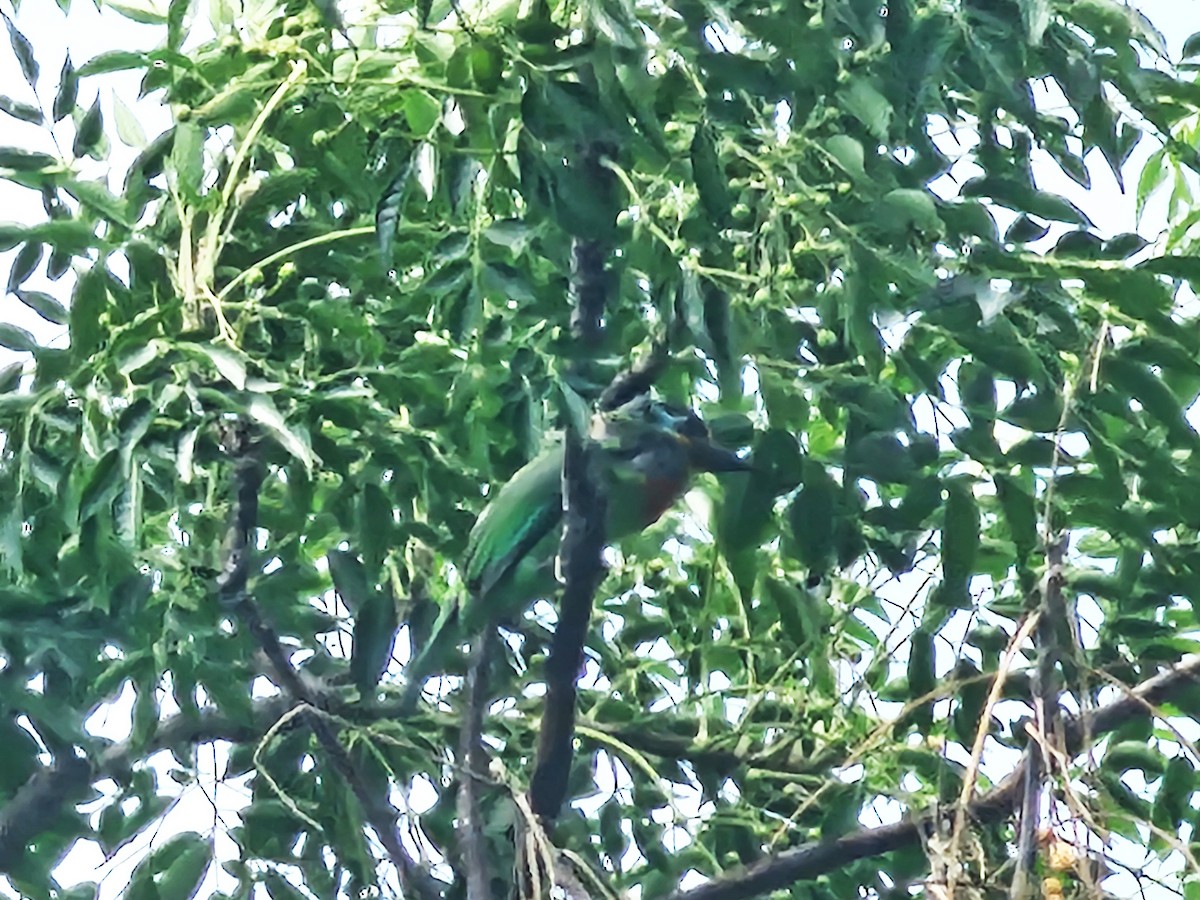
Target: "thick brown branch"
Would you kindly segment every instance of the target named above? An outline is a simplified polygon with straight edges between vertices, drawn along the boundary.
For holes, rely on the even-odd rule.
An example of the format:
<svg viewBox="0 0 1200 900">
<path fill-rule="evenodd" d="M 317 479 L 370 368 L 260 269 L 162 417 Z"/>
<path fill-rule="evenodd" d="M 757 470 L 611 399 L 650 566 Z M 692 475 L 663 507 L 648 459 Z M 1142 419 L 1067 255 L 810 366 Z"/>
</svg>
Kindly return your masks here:
<svg viewBox="0 0 1200 900">
<path fill-rule="evenodd" d="M 608 287 L 609 274 L 606 265 L 609 248 L 601 241 L 576 239 L 572 242 L 570 284 L 570 298 L 572 302 L 571 325 L 572 335 L 589 347 L 594 347 L 603 338 L 603 323 Z"/>
<path fill-rule="evenodd" d="M 567 793 L 573 753 L 576 689 L 595 592 L 604 576 L 602 556 L 605 539 L 606 498 L 600 480 L 595 477 L 587 436 L 568 428 L 563 469 L 564 528 L 559 553 L 560 571 L 565 583 L 546 673 L 546 692 L 535 765 L 529 789 L 529 804 L 534 814 L 548 821 L 556 818 Z M 585 375 L 603 341 L 610 282 L 607 265 L 610 249 L 608 240 L 576 237 L 572 240 L 569 291 L 575 375 Z M 583 149 L 578 162 L 588 172 L 602 203 L 612 198 L 616 180 L 603 161 L 613 151 L 600 141 Z"/>
<path fill-rule="evenodd" d="M 565 523 L 560 555 L 561 568 L 565 583 L 558 621 L 547 662 L 546 681 L 547 687 L 537 753 L 537 761 L 529 792 L 530 806 L 537 816 L 552 820 L 557 816 L 567 792 L 573 749 L 576 702 L 576 684 L 583 657 L 583 647 L 591 615 L 594 595 L 604 575 L 602 555 L 605 539 L 606 498 L 591 470 L 590 451 L 580 435 L 570 434 L 568 438 L 564 463 Z"/>
</svg>

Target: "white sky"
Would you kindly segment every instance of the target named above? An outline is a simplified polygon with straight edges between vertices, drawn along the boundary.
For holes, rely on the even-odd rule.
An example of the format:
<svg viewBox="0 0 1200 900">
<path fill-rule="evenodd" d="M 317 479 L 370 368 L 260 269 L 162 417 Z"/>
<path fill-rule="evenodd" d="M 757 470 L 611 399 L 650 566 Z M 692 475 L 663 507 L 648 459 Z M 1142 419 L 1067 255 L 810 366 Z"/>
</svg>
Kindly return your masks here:
<svg viewBox="0 0 1200 900">
<path fill-rule="evenodd" d="M 139 25 L 107 9 L 100 13 L 92 2 L 76 0 L 66 18 L 51 0 L 23 0 L 19 14 L 14 16 L 22 32 L 33 42 L 41 68 L 39 96 L 34 98 L 4 40 L 0 42 L 0 92 L 23 102 L 38 102 L 49 111 L 57 85 L 57 76 L 67 47 L 76 66 L 110 49 L 152 49 L 160 43 L 163 33 L 160 27 Z M 70 852 L 57 871 L 63 886 L 100 879 L 102 900 L 117 897 L 147 846 L 183 829 L 207 830 L 219 816 L 226 827 L 237 823 L 236 811 L 249 800 L 243 783 L 216 784 L 225 762 L 222 751 L 204 752 L 197 761 L 199 782 L 207 787 L 208 796 L 194 788 L 184 792 L 162 828 L 131 843 L 106 863 L 96 845 L 82 842 Z M 1098 152 L 1088 159 L 1094 187 L 1086 192 L 1044 159 L 1034 170 L 1040 187 L 1066 196 L 1087 213 L 1104 236 L 1134 230 L 1153 240 L 1164 226 L 1164 201 L 1152 204 L 1140 226 L 1135 227 L 1133 186 L 1142 163 L 1154 147 L 1146 144 L 1137 150 L 1126 169 L 1128 193 L 1122 194 Z M 100 178 L 110 168 L 119 174 L 111 186 L 119 192 L 120 177 L 139 149 L 119 145 L 113 127 L 114 94 L 120 94 L 151 139 L 170 125 L 168 113 L 160 106 L 160 93 L 138 102 L 139 73 L 113 73 L 87 79 L 80 86 L 79 106 L 85 110 L 99 94 L 105 116 L 105 130 L 114 144 L 109 163 L 83 162 L 83 175 Z M 1164 33 L 1174 59 L 1189 35 L 1200 30 L 1200 0 L 1142 0 L 1136 3 Z M 33 221 L 43 217 L 40 199 L 34 193 L 0 181 L 0 221 Z M 6 297 L 0 316 L 32 331 L 44 342 L 66 343 L 66 329 L 49 325 L 13 297 Z M 53 152 L 54 145 L 43 127 L 30 125 L 0 114 L 0 143 Z M 131 730 L 129 689 L 117 702 L 93 716 L 88 729 L 115 740 L 124 739 Z M 23 286 L 27 289 L 44 290 L 69 301 L 70 275 L 55 284 L 38 273 Z M 230 889 L 234 881 L 215 867 L 209 870 L 201 898 L 218 888 Z M 1105 885 L 1119 897 L 1137 895 L 1133 878 L 1118 876 Z M 965 162 L 938 189 L 949 195 L 972 173 Z M 1011 754 L 990 754 L 989 774 L 999 776 L 1011 766 Z M 164 776 L 172 761 L 165 753 L 153 763 L 163 786 L 174 784 Z M 218 826 L 217 856 L 231 856 L 236 849 Z M 65 148 L 71 145 L 73 127 L 59 122 L 54 135 Z M 679 796 L 676 807 L 687 817 L 694 815 L 696 798 Z M 14 253 L 0 254 L 0 284 L 5 282 Z M 413 793 L 414 812 L 421 811 L 432 792 L 428 790 Z M 1152 900 L 1173 895 L 1152 887 L 1146 893 Z M 618 788 L 617 766 L 613 760 L 612 788 Z M 0 347 L 0 366 L 13 357 Z M 941 658 L 938 671 L 948 669 L 953 660 Z M 910 585 L 899 585 L 898 594 L 911 595 Z M 1053 105 L 1053 98 L 1043 93 L 1038 102 Z M 898 811 L 880 808 L 888 819 Z M 106 804 L 102 801 L 91 806 L 97 811 Z M 113 785 L 101 786 L 111 796 Z M 11 14 L 9 0 L 0 0 Z"/>
</svg>

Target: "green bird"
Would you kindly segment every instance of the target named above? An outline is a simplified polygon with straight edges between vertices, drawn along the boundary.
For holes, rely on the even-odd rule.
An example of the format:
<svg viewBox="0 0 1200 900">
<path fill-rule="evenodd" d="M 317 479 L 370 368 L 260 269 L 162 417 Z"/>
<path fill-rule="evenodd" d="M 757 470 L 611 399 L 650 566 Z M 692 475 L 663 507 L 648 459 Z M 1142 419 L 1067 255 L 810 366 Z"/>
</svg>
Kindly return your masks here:
<svg viewBox="0 0 1200 900">
<path fill-rule="evenodd" d="M 450 642 L 462 640 L 519 613 L 537 599 L 550 596 L 558 586 L 555 570 L 563 523 L 562 472 L 565 449 L 561 443 L 548 449 L 515 473 L 487 505 L 471 530 L 462 568 L 467 586 L 465 598 L 445 609 L 434 626 L 429 641 L 407 666 L 407 687 L 400 706 L 411 710 L 429 673 Z M 602 480 L 607 501 L 606 538 L 610 543 L 639 532 L 658 520 L 687 490 L 695 473 L 747 470 L 750 463 L 732 451 L 713 444 L 704 422 L 689 409 L 642 396 L 609 413 L 593 416 L 589 435 L 597 450 L 597 473 Z"/>
</svg>

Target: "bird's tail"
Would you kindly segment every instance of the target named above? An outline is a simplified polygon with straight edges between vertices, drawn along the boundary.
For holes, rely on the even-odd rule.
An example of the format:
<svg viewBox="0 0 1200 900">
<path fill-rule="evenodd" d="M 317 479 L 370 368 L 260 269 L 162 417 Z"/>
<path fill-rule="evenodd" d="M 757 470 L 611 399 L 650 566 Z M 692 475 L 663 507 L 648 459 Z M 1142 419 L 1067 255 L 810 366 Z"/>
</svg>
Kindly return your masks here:
<svg viewBox="0 0 1200 900">
<path fill-rule="evenodd" d="M 400 711 L 402 715 L 411 714 L 414 710 L 425 681 L 436 668 L 459 635 L 459 603 L 452 603 L 444 609 L 435 622 L 425 646 L 418 650 L 414 647 L 414 654 L 405 668 L 404 672 L 406 683 L 400 702 Z"/>
</svg>

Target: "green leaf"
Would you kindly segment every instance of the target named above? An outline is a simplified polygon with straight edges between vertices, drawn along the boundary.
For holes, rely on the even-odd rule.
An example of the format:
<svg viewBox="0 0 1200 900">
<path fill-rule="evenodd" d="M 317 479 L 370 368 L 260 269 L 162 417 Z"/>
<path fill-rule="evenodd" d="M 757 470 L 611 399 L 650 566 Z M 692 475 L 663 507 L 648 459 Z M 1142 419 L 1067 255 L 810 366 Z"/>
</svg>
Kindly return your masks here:
<svg viewBox="0 0 1200 900">
<path fill-rule="evenodd" d="M 25 329 L 9 323 L 0 322 L 0 347 L 19 352 L 31 352 L 37 350 L 39 345 L 35 337 Z"/>
<path fill-rule="evenodd" d="M 405 92 L 403 103 L 404 113 L 410 129 L 417 138 L 425 138 L 435 129 L 441 117 L 442 107 L 440 101 L 427 91 L 416 89 Z"/>
<path fill-rule="evenodd" d="M 352 615 L 357 614 L 375 593 L 375 589 L 368 581 L 365 567 L 356 554 L 349 551 L 337 549 L 329 552 L 326 557 L 334 587 Z"/>
<path fill-rule="evenodd" d="M 168 30 L 167 41 L 167 48 L 178 52 L 186 35 L 185 25 L 187 16 L 192 7 L 193 0 L 170 0 L 168 8 L 167 19 Z"/>
<path fill-rule="evenodd" d="M 119 94 L 114 92 L 113 96 L 114 116 L 116 129 L 119 139 L 129 147 L 140 150 L 146 147 L 148 143 L 147 137 L 143 128 L 137 117 L 121 98 Z"/>
<path fill-rule="evenodd" d="M 799 559 L 816 574 L 823 573 L 833 552 L 834 547 L 837 485 L 821 464 L 807 457 L 803 464 L 803 481 L 801 489 L 790 506 L 788 515 L 795 541 L 795 551 Z"/>
<path fill-rule="evenodd" d="M 208 839 L 200 834 L 191 833 L 186 836 L 187 845 L 167 868 L 158 881 L 159 897 L 188 898 L 194 897 L 208 867 L 211 859 L 211 845 Z"/>
<path fill-rule="evenodd" d="M 1150 820 L 1159 828 L 1168 832 L 1174 832 L 1178 830 L 1184 818 L 1191 808 L 1191 797 L 1196 785 L 1196 773 L 1192 762 L 1183 752 L 1168 761 L 1162 780 L 1154 799 Z"/>
<path fill-rule="evenodd" d="M 784 634 L 798 647 L 818 645 L 824 640 L 829 617 L 828 607 L 817 600 L 810 591 L 800 589 L 791 583 L 768 575 L 762 581 L 766 595 L 776 607 Z"/>
<path fill-rule="evenodd" d="M 1028 558 L 1037 546 L 1038 539 L 1037 524 L 1037 515 L 1033 494 L 1019 478 L 1006 473 L 998 472 L 993 474 L 993 479 L 1009 531 L 1022 560 Z"/>
<path fill-rule="evenodd" d="M 0 168 L 12 169 L 18 171 L 35 171 L 49 168 L 58 164 L 58 160 L 49 154 L 12 147 L 0 147 Z"/>
<path fill-rule="evenodd" d="M 1145 163 L 1139 176 L 1136 191 L 1137 204 L 1136 205 L 1138 218 L 1140 219 L 1149 199 L 1170 176 L 1170 169 L 1167 163 L 1166 148 L 1164 147 L 1153 153 Z"/>
<path fill-rule="evenodd" d="M 65 58 L 59 77 L 59 86 L 53 102 L 52 112 L 55 123 L 73 114 L 77 103 L 79 79 L 68 54 Z"/>
<path fill-rule="evenodd" d="M 36 106 L 19 101 L 4 95 L 0 95 L 0 111 L 20 120 L 35 124 L 42 124 L 44 117 L 41 109 Z"/>
<path fill-rule="evenodd" d="M 507 248 L 513 255 L 518 256 L 525 252 L 533 236 L 533 231 L 528 224 L 520 220 L 513 219 L 494 222 L 482 231 L 481 236 L 491 242 Z"/>
<path fill-rule="evenodd" d="M 356 613 L 353 634 L 353 649 L 349 669 L 362 697 L 368 696 L 379 682 L 391 658 L 397 633 L 398 614 L 391 589 L 370 590 Z"/>
<path fill-rule="evenodd" d="M 1006 231 L 1004 237 L 1005 242 L 1022 244 L 1037 241 L 1044 237 L 1049 231 L 1049 226 L 1035 221 L 1027 215 L 1021 214 Z"/>
<path fill-rule="evenodd" d="M 12 265 L 7 283 L 6 292 L 13 293 L 33 274 L 42 258 L 44 247 L 40 242 L 28 242 L 22 247 Z"/>
<path fill-rule="evenodd" d="M 79 277 L 74 290 L 70 310 L 70 340 L 73 353 L 80 359 L 86 359 L 98 349 L 104 337 L 104 330 L 101 320 L 108 304 L 107 278 L 103 269 L 98 264 Z"/>
<path fill-rule="evenodd" d="M 1192 281 L 1200 285 L 1200 258 L 1188 255 L 1167 255 L 1154 257 L 1140 264 L 1137 268 L 1146 271 L 1176 279 Z"/>
<path fill-rule="evenodd" d="M 1116 356 L 1110 356 L 1103 361 L 1102 370 L 1109 384 L 1131 397 L 1136 398 L 1148 413 L 1164 425 L 1173 439 L 1183 445 L 1192 446 L 1197 442 L 1197 435 L 1185 417 L 1183 406 L 1165 382 L 1144 365 Z"/>
<path fill-rule="evenodd" d="M 283 876 L 273 869 L 269 869 L 263 873 L 263 881 L 271 900 L 310 900 L 309 895 L 295 886 Z"/>
<path fill-rule="evenodd" d="M 151 25 L 161 25 L 166 23 L 166 16 L 162 13 L 150 6 L 135 2 L 125 2 L 125 0 L 105 0 L 105 5 L 112 8 L 125 17 L 140 24 Z"/>
<path fill-rule="evenodd" d="M 968 593 L 970 580 L 975 573 L 976 558 L 979 550 L 981 529 L 979 508 L 970 482 L 959 479 L 953 479 L 946 482 L 947 495 L 941 539 L 942 547 L 943 595 L 940 599 L 944 604 L 966 609 L 971 605 Z"/>
<path fill-rule="evenodd" d="M 522 272 L 514 267 L 503 263 L 490 263 L 485 265 L 482 275 L 483 284 L 489 289 L 508 299 L 524 303 L 531 303 L 536 301 L 538 295 L 534 287 Z"/>
<path fill-rule="evenodd" d="M 1121 233 L 1104 242 L 1102 253 L 1105 258 L 1112 259 L 1126 259 L 1143 250 L 1150 242 L 1137 233 Z"/>
<path fill-rule="evenodd" d="M 98 96 L 91 106 L 81 119 L 77 127 L 72 149 L 73 154 L 78 158 L 88 154 L 98 146 L 103 136 L 103 119 Z"/>
<path fill-rule="evenodd" d="M 71 178 L 63 181 L 63 188 L 70 194 L 86 206 L 97 212 L 110 221 L 129 228 L 134 224 L 129 219 L 126 204 L 119 198 L 111 193 L 102 182 L 82 181 Z"/>
<path fill-rule="evenodd" d="M 872 137 L 882 142 L 887 141 L 894 109 L 887 99 L 866 77 L 853 76 L 848 87 L 839 90 L 837 95 L 841 107 L 860 121 L 868 130 Z"/>
<path fill-rule="evenodd" d="M 171 153 L 171 169 L 174 176 L 174 182 L 182 193 L 189 198 L 195 199 L 200 196 L 203 176 L 203 155 L 204 129 L 194 122 L 186 122 L 175 125 L 174 138 Z"/>
<path fill-rule="evenodd" d="M 79 510 L 79 522 L 83 522 L 109 506 L 119 490 L 124 479 L 121 472 L 121 455 L 119 450 L 111 450 L 99 459 L 86 476 L 80 493 Z M 154 691 L 146 692 L 153 695 Z"/>
<path fill-rule="evenodd" d="M 247 378 L 247 359 L 244 354 L 233 348 L 214 344 L 199 344 L 193 345 L 197 351 L 207 358 L 217 370 L 237 391 L 245 391 Z"/>
<path fill-rule="evenodd" d="M 1028 213 L 1039 216 L 1046 219 L 1080 225 L 1093 226 L 1090 220 L 1077 206 L 1067 199 L 1056 194 L 1037 190 L 1030 195 L 1025 204 L 1025 208 Z"/>
<path fill-rule="evenodd" d="M 308 433 L 299 429 L 289 426 L 269 396 L 262 394 L 255 394 L 248 405 L 247 414 L 274 434 L 282 447 L 291 455 L 304 464 L 306 470 L 311 470 L 316 461 L 316 457 L 312 450 Z"/>
<path fill-rule="evenodd" d="M 902 444 L 896 434 L 883 432 L 865 435 L 846 446 L 845 460 L 847 468 L 856 476 L 864 476 L 881 483 L 905 483 L 911 480 L 916 471 L 916 467 L 906 445 Z"/>
<path fill-rule="evenodd" d="M 121 50 L 114 50 L 101 53 L 80 67 L 75 74 L 80 78 L 99 74 L 103 74 L 131 69 L 145 69 L 151 64 L 151 60 L 146 53 Z"/>
<path fill-rule="evenodd" d="M 8 32 L 11 46 L 16 57 L 25 80 L 31 87 L 35 88 L 39 72 L 39 66 L 35 58 L 33 45 L 16 27 L 12 20 L 6 15 L 1 14 L 4 18 Z"/>
<path fill-rule="evenodd" d="M 7 364 L 0 369 L 0 394 L 8 394 L 15 390 L 19 387 L 25 368 L 25 362 L 21 360 Z"/>
<path fill-rule="evenodd" d="M 924 626 L 914 632 L 910 641 L 908 662 L 907 666 L 908 700 L 912 702 L 933 692 L 936 685 L 934 662 L 934 647 L 935 635 Z M 933 701 L 926 701 L 912 711 L 912 720 L 920 730 L 927 732 L 932 723 Z"/>
<path fill-rule="evenodd" d="M 733 206 L 733 201 L 729 188 L 728 180 L 720 161 L 714 129 L 708 122 L 701 122 L 696 127 L 691 144 L 691 162 L 693 175 L 699 194 L 701 205 L 713 225 L 721 229 L 727 225 Z"/>
<path fill-rule="evenodd" d="M 862 179 L 866 177 L 865 166 L 865 151 L 862 144 L 857 140 L 847 135 L 835 135 L 825 142 L 826 149 L 844 171 L 855 179 Z"/>
<path fill-rule="evenodd" d="M 1200 32 L 1196 32 L 1189 36 L 1184 42 L 1182 50 L 1181 61 L 1192 59 L 1200 56 Z"/>
<path fill-rule="evenodd" d="M 392 249 L 404 202 L 410 188 L 410 178 L 416 153 L 409 156 L 389 181 L 377 203 L 375 216 L 376 232 L 380 254 L 385 270 L 390 270 L 393 262 Z"/>
<path fill-rule="evenodd" d="M 1163 755 L 1159 750 L 1144 743 L 1132 741 L 1122 741 L 1109 747 L 1100 764 L 1106 769 L 1120 773 L 1134 768 L 1143 770 L 1148 779 L 1164 774 L 1166 765 Z"/>
<path fill-rule="evenodd" d="M 942 234 L 943 227 L 936 205 L 932 197 L 927 191 L 910 189 L 895 189 L 886 194 L 877 204 L 877 221 L 891 232 L 903 232 L 913 227 L 932 235 Z"/>
</svg>

